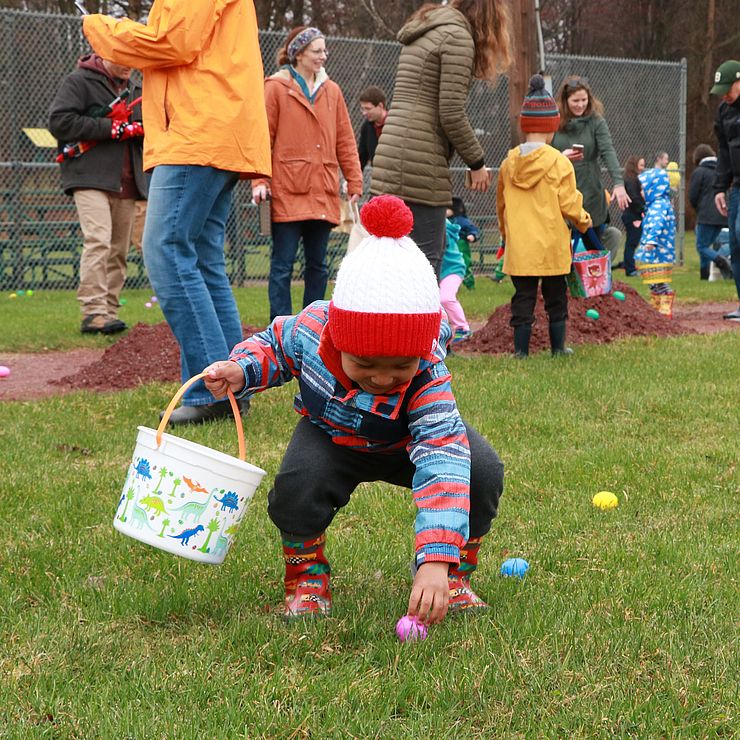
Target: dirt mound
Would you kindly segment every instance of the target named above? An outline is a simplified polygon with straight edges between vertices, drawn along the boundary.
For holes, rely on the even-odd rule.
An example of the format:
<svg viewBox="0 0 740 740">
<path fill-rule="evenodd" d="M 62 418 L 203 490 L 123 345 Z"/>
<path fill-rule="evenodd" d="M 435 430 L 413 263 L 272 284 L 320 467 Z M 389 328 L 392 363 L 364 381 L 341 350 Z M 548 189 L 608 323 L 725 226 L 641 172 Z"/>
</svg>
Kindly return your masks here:
<svg viewBox="0 0 740 740">
<path fill-rule="evenodd" d="M 625 301 L 616 300 L 613 295 L 582 299 L 569 298 L 569 318 L 567 332 L 567 344 L 572 345 L 585 343 L 602 344 L 611 342 L 621 337 L 650 335 L 663 337 L 696 332 L 692 329 L 659 314 L 631 287 L 625 283 L 614 282 L 614 290 L 623 292 Z M 508 354 L 513 352 L 513 333 L 509 323 L 511 315 L 510 304 L 497 308 L 483 328 L 475 332 L 471 339 L 459 345 L 459 350 L 464 353 Z M 544 309 L 544 304 L 540 295 L 535 311 L 535 320 L 530 345 L 530 352 L 549 349 L 548 322 Z M 585 312 L 594 308 L 600 315 L 596 320 L 587 317 Z"/>
<path fill-rule="evenodd" d="M 179 347 L 167 323 L 163 322 L 155 325 L 138 323 L 124 336 L 105 351 L 100 359 L 79 369 L 77 373 L 51 381 L 52 384 L 62 386 L 68 389 L 86 389 L 104 391 L 130 389 L 149 382 L 159 381 L 168 382 L 180 380 L 180 364 Z M 261 330 L 252 326 L 244 325 L 244 337 Z"/>
</svg>

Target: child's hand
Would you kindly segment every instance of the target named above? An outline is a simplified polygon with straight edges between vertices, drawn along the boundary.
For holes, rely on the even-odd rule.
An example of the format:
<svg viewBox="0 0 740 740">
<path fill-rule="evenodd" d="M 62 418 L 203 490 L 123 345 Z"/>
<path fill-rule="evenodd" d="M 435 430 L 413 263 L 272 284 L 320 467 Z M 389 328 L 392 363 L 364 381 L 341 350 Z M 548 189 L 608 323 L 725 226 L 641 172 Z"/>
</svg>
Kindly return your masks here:
<svg viewBox="0 0 740 740">
<path fill-rule="evenodd" d="M 469 234 L 466 238 L 467 241 L 472 243 L 476 241 L 476 239 L 475 235 L 471 234 Z"/>
<path fill-rule="evenodd" d="M 230 361 L 218 361 L 208 366 L 204 371 L 206 375 L 204 382 L 208 390 L 217 398 L 222 398 L 227 395 L 227 389 L 229 389 L 235 394 L 240 392 L 245 386 L 244 374 L 242 369 L 237 363 Z"/>
<path fill-rule="evenodd" d="M 407 613 L 410 617 L 417 616 L 425 625 L 432 625 L 440 623 L 447 614 L 449 599 L 448 570 L 449 564 L 445 562 L 431 562 L 422 564 L 419 568 L 415 576 L 409 601 Z"/>
</svg>

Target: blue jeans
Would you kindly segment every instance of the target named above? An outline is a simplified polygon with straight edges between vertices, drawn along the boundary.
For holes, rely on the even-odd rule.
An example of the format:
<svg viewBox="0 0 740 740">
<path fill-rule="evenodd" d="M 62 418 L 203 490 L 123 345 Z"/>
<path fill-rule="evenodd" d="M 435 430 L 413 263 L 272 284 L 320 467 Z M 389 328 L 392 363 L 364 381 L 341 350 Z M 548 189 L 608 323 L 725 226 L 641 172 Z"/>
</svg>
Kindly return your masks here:
<svg viewBox="0 0 740 740">
<path fill-rule="evenodd" d="M 695 227 L 696 247 L 700 257 L 700 267 L 704 269 L 708 268 L 718 255 L 728 256 L 729 252 L 720 248 L 714 249 L 713 247 L 717 242 L 723 227 L 721 226 L 696 223 Z"/>
<path fill-rule="evenodd" d="M 293 222 L 272 222 L 272 248 L 268 288 L 271 321 L 277 316 L 292 315 L 291 281 L 299 243 L 302 237 L 305 260 L 303 308 L 313 302 L 324 298 L 328 280 L 328 269 L 326 263 L 326 256 L 329 237 L 333 224 L 318 220 L 306 220 Z"/>
<path fill-rule="evenodd" d="M 730 242 L 730 257 L 732 265 L 732 270 L 738 296 L 740 300 L 740 187 L 736 186 L 730 189 L 728 195 L 728 222 Z"/>
<path fill-rule="evenodd" d="M 183 165 L 161 165 L 154 168 L 150 183 L 146 223 L 143 238 L 143 254 L 148 275 L 166 319 L 180 346 L 181 376 L 183 381 L 199 373 L 212 362 L 227 359 L 231 348 L 243 339 L 239 314 L 226 272 L 224 253 L 225 226 L 231 203 L 232 192 L 238 178 L 237 174 L 205 166 Z M 196 406 L 215 402 L 214 398 L 199 380 L 183 395 L 183 405 Z"/>
</svg>

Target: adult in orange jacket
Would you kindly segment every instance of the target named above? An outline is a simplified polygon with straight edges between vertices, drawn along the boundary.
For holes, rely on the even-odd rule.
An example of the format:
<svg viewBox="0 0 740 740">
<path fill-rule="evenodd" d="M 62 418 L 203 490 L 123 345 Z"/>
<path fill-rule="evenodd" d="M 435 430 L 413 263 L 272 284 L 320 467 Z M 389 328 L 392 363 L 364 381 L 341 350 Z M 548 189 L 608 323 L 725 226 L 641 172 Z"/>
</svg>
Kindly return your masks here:
<svg viewBox="0 0 740 740">
<path fill-rule="evenodd" d="M 144 166 L 152 171 L 143 249 L 148 275 L 166 318 L 180 346 L 182 379 L 186 380 L 214 361 L 227 358 L 231 347 L 243 340 L 240 318 L 225 270 L 224 249 L 225 226 L 234 186 L 239 178 L 269 175 L 271 170 L 268 126 L 261 86 L 263 75 L 253 0 L 154 0 L 146 25 L 129 20 L 93 14 L 84 18 L 84 32 L 94 49 L 105 58 L 143 70 Z M 229 401 L 217 402 L 200 380 L 184 393 L 183 406 L 173 412 L 170 424 L 197 423 L 230 414 Z"/>
<path fill-rule="evenodd" d="M 362 192 L 362 177 L 357 149 L 349 114 L 340 87 L 328 78 L 323 66 L 327 57 L 324 35 L 317 28 L 299 27 L 292 30 L 278 56 L 279 71 L 265 81 L 265 95 L 272 148 L 272 180 L 259 179 L 253 180 L 253 197 L 257 203 L 272 195 L 272 235 L 273 241 L 268 289 L 271 321 L 277 315 L 293 315 L 290 286 L 299 240 L 303 241 L 305 259 L 303 307 L 324 298 L 328 277 L 326 254 L 330 231 L 340 221 L 339 198 L 339 168 L 346 178 L 350 200 L 357 200 Z"/>
</svg>

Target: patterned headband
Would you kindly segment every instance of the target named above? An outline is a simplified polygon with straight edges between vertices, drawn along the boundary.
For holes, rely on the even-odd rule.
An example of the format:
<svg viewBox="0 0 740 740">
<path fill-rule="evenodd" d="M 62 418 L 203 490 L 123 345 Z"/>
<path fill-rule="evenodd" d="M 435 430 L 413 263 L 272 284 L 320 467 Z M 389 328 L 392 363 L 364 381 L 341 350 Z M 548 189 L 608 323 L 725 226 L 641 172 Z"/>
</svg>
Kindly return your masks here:
<svg viewBox="0 0 740 740">
<path fill-rule="evenodd" d="M 298 54 L 302 51 L 313 41 L 320 38 L 325 38 L 323 33 L 317 28 L 313 27 L 308 27 L 295 36 L 289 44 L 287 48 L 287 55 L 291 65 L 295 62 Z"/>
</svg>

